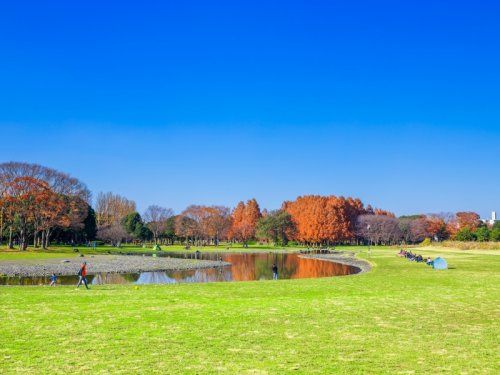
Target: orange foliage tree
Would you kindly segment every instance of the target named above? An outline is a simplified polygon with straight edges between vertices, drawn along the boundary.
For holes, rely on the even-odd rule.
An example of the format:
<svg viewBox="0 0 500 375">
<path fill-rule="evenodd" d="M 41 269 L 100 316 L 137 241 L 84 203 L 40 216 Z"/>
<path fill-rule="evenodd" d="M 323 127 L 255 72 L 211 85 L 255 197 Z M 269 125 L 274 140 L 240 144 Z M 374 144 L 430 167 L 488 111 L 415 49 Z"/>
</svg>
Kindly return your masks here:
<svg viewBox="0 0 500 375">
<path fill-rule="evenodd" d="M 350 240 L 354 238 L 356 219 L 359 215 L 364 214 L 365 210 L 362 202 L 358 199 L 330 196 L 307 195 L 299 197 L 294 201 L 290 202 L 284 202 L 283 209 L 291 215 L 296 227 L 296 232 L 295 239 L 301 242 L 315 245 L 336 243 Z"/>
<path fill-rule="evenodd" d="M 203 243 L 207 244 L 211 243 L 218 245 L 220 240 L 226 237 L 231 223 L 229 208 L 221 206 L 213 206 L 191 205 L 184 210 L 176 219 L 176 234 L 180 237 L 184 237 L 187 241 L 192 240 L 196 243 Z"/>
<path fill-rule="evenodd" d="M 230 232 L 230 237 L 235 240 L 241 241 L 245 244 L 251 239 L 255 237 L 257 221 L 262 217 L 259 205 L 255 199 L 251 199 L 246 202 L 239 202 L 232 213 L 232 222 Z"/>
<path fill-rule="evenodd" d="M 387 216 L 393 218 L 397 217 L 395 215 L 395 214 L 389 211 L 384 210 L 376 208 L 373 212 L 374 212 L 375 215 L 383 216 Z"/>
<path fill-rule="evenodd" d="M 445 221 L 442 217 L 436 216 L 427 216 L 426 218 L 427 226 L 427 230 L 430 236 L 435 239 L 439 241 L 446 239 L 448 237 L 447 226 Z"/>
<path fill-rule="evenodd" d="M 474 231 L 481 224 L 480 217 L 477 213 L 473 212 L 458 212 L 456 213 L 456 217 L 457 225 L 459 230 L 464 228 L 467 227 L 472 230 Z"/>
<path fill-rule="evenodd" d="M 26 249 L 28 245 L 28 241 L 29 231 L 32 230 L 35 245 L 37 241 L 37 234 L 41 231 L 45 231 L 57 226 L 68 226 L 70 223 L 69 217 L 65 214 L 67 211 L 65 202 L 62 196 L 51 190 L 47 182 L 31 177 L 17 177 L 6 184 L 6 188 L 1 203 L 4 208 L 7 215 L 13 224 L 19 239 L 19 245 L 22 250 Z M 46 242 L 42 240 L 42 245 L 46 247 Z"/>
</svg>

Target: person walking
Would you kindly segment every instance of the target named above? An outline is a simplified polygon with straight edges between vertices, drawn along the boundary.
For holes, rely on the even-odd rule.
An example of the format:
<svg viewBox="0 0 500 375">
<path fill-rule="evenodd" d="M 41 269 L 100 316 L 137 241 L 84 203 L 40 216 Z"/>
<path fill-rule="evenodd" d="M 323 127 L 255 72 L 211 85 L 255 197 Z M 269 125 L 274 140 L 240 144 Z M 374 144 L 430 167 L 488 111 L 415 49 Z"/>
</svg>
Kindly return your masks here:
<svg viewBox="0 0 500 375">
<path fill-rule="evenodd" d="M 88 289 L 89 289 L 86 277 L 87 271 L 87 263 L 85 262 L 83 262 L 80 268 L 78 273 L 79 279 L 77 286 L 78 289 L 79 287 L 82 283 L 83 282 L 87 290 Z"/>
<path fill-rule="evenodd" d="M 275 262 L 272 266 L 273 280 L 278 280 L 278 268 Z"/>
<path fill-rule="evenodd" d="M 51 287 L 56 285 L 57 277 L 55 273 L 52 273 L 51 277 L 50 278 L 50 285 Z"/>
</svg>

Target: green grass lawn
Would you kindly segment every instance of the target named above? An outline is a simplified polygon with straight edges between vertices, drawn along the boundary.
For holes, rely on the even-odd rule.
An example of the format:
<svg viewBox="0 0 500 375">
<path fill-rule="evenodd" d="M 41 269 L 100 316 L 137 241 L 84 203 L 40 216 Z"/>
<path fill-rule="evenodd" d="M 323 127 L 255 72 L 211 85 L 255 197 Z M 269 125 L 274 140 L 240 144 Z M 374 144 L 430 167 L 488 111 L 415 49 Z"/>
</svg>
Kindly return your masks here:
<svg viewBox="0 0 500 375">
<path fill-rule="evenodd" d="M 99 286 L 89 290 L 75 290 L 71 287 L 0 287 L 0 373 L 222 373 L 245 374 L 308 373 L 385 373 L 390 374 L 481 373 L 488 374 L 499 373 L 500 259 L 497 252 L 477 251 L 458 252 L 452 249 L 422 249 L 423 255 L 444 255 L 452 269 L 439 271 L 395 257 L 395 249 L 374 249 L 369 260 L 375 265 L 371 272 L 360 275 L 336 278 L 156 286 Z M 368 257 L 365 249 L 360 256 Z"/>
<path fill-rule="evenodd" d="M 98 246 L 94 249 L 90 247 L 82 246 L 76 246 L 78 253 L 74 253 L 74 247 L 63 245 L 53 245 L 45 250 L 38 248 L 28 247 L 27 251 L 21 251 L 17 249 L 10 250 L 4 245 L 0 245 L 0 260 L 30 259 L 61 258 L 67 257 L 71 255 L 86 254 L 105 254 L 112 253 L 116 254 L 123 253 L 155 253 L 152 243 L 144 247 L 137 245 L 124 245 L 120 247 L 104 246 Z M 193 246 L 187 251 L 183 245 L 177 245 L 161 246 L 161 252 L 167 253 L 170 252 L 189 252 L 193 253 L 197 251 L 208 252 L 256 252 L 279 251 L 298 251 L 306 247 L 295 247 L 291 246 L 283 247 L 277 247 L 270 245 L 251 244 L 247 249 L 240 244 L 222 244 L 219 246 Z"/>
</svg>

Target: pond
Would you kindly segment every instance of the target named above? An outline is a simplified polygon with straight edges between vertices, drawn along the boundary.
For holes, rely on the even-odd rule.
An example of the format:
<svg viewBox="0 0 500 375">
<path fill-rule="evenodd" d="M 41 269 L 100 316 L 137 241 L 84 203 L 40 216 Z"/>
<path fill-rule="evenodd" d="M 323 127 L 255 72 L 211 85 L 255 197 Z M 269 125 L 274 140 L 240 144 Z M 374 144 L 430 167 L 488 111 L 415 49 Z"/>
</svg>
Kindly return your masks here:
<svg viewBox="0 0 500 375">
<path fill-rule="evenodd" d="M 238 281 L 267 280 L 272 279 L 272 264 L 277 263 L 279 279 L 314 278 L 340 276 L 354 274 L 360 272 L 359 268 L 329 261 L 302 257 L 296 253 L 165 253 L 161 256 L 194 258 L 212 260 L 221 260 L 231 263 L 231 266 L 203 269 L 193 269 L 176 271 L 129 273 L 100 273 L 87 276 L 89 283 L 94 285 L 111 284 L 160 284 Z M 0 285 L 41 285 L 49 283 L 49 277 L 0 277 Z M 58 284 L 65 285 L 77 284 L 78 276 L 58 276 Z"/>
</svg>

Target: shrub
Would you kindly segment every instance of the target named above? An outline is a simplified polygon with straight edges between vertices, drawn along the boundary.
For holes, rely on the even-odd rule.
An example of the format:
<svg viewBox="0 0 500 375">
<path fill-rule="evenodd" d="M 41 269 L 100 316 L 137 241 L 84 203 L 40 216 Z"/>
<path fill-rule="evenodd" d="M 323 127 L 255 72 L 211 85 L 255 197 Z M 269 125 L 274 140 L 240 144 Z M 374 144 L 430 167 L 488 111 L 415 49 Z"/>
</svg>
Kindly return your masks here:
<svg viewBox="0 0 500 375">
<path fill-rule="evenodd" d="M 490 240 L 493 241 L 500 241 L 500 225 L 499 227 L 492 229 L 490 233 Z"/>
<path fill-rule="evenodd" d="M 421 244 L 419 245 L 424 246 L 430 246 L 431 244 L 431 239 L 427 237 L 421 242 Z"/>
<path fill-rule="evenodd" d="M 455 240 L 460 241 L 475 241 L 476 239 L 475 233 L 468 227 L 464 227 L 457 232 L 455 236 Z"/>
</svg>

